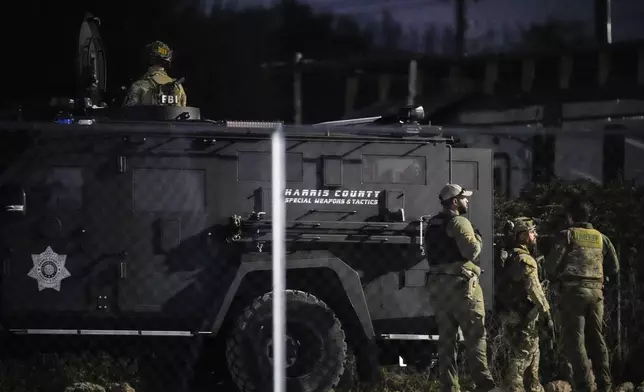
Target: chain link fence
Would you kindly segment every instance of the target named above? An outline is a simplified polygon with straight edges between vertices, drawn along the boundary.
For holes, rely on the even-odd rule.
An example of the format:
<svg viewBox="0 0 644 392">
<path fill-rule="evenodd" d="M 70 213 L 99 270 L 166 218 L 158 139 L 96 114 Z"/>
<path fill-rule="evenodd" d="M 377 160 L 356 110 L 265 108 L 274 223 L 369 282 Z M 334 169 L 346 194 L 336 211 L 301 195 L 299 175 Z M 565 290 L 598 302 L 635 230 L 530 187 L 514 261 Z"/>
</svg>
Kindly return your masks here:
<svg viewBox="0 0 644 392">
<path fill-rule="evenodd" d="M 0 189 L 4 209 L 1 224 L 3 341 L 0 391 L 60 391 L 78 382 L 92 383 L 116 390 L 127 383 L 137 391 L 202 391 L 215 389 L 249 391 L 275 391 L 378 390 L 418 391 L 443 388 L 457 377 L 462 390 L 486 384 L 486 365 L 496 385 L 502 385 L 508 370 L 507 355 L 515 337 L 505 332 L 496 307 L 507 285 L 498 275 L 503 251 L 508 249 L 500 232 L 505 220 L 520 216 L 538 217 L 539 242 L 535 256 L 548 255 L 556 235 L 564 227 L 562 206 L 574 195 L 585 195 L 593 205 L 592 223 L 612 240 L 620 256 L 621 282 L 605 288 L 604 334 L 608 344 L 614 382 L 639 381 L 635 363 L 643 357 L 641 297 L 642 192 L 636 135 L 609 135 L 580 127 L 563 137 L 545 128 L 480 129 L 425 127 L 288 127 L 274 135 L 272 126 L 195 124 L 176 126 L 96 123 L 90 126 L 13 124 L 3 134 L 4 153 Z M 452 259 L 469 246 L 428 231 L 428 222 L 442 209 L 437 195 L 448 182 L 473 191 L 466 216 L 484 242 L 471 264 L 477 279 L 467 279 L 455 261 L 430 268 L 427 259 Z M 539 328 L 540 383 L 569 379 L 562 355 L 561 312 L 553 278 L 545 274 L 540 260 L 538 275 L 554 313 L 555 337 Z M 439 374 L 440 365 L 453 361 L 453 374 Z M 285 363 L 283 384 L 280 372 L 274 373 L 276 359 Z M 287 288 L 283 296 L 274 297 L 274 284 Z M 455 350 L 438 341 L 440 336 L 455 342 Z M 447 225 L 451 233 L 466 229 Z"/>
</svg>

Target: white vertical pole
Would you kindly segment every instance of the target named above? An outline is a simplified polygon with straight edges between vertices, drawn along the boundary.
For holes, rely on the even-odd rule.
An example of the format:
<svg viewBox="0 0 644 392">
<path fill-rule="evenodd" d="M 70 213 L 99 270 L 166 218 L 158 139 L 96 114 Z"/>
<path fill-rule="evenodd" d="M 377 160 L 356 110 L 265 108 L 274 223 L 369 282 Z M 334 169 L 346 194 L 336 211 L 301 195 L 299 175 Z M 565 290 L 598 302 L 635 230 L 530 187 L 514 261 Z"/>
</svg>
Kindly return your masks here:
<svg viewBox="0 0 644 392">
<path fill-rule="evenodd" d="M 414 105 L 417 97 L 417 60 L 411 60 L 409 64 L 408 81 L 408 90 L 407 105 L 411 106 Z"/>
<path fill-rule="evenodd" d="M 606 32 L 607 42 L 608 44 L 612 44 L 612 0 L 607 0 L 606 3 L 606 16 L 607 14 L 606 21 L 606 26 L 607 34 Z"/>
<path fill-rule="evenodd" d="M 285 191 L 285 147 L 283 127 L 280 123 L 272 134 L 272 238 L 272 270 L 273 294 L 273 392 L 285 392 L 285 317 L 285 267 L 284 263 L 285 253 L 285 201 L 284 197 Z"/>
</svg>

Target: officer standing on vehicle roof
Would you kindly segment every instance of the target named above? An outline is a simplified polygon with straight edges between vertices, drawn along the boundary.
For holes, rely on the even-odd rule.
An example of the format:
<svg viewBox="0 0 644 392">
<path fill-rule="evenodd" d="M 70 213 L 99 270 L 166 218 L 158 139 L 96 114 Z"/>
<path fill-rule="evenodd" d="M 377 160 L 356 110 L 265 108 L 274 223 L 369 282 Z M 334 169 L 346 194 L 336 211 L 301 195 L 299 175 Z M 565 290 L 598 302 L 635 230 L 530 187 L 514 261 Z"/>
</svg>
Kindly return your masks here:
<svg viewBox="0 0 644 392">
<path fill-rule="evenodd" d="M 138 80 L 131 85 L 124 101 L 124 106 L 146 105 L 163 106 L 176 106 L 185 107 L 187 104 L 187 96 L 181 83 L 183 79 L 177 80 L 172 78 L 168 75 L 166 70 L 172 62 L 173 52 L 170 47 L 160 41 L 156 41 L 146 46 L 145 51 L 149 67 L 146 73 Z"/>
<path fill-rule="evenodd" d="M 460 392 L 457 368 L 457 350 L 458 328 L 461 328 L 468 353 L 468 364 L 476 386 L 476 391 L 488 391 L 495 388 L 495 383 L 488 368 L 487 355 L 484 297 L 479 281 L 481 270 L 475 263 L 482 249 L 482 238 L 464 215 L 468 210 L 468 198 L 473 193 L 456 184 L 446 184 L 438 194 L 443 210 L 429 220 L 425 237 L 426 243 L 426 253 L 430 270 L 427 277 L 427 286 L 433 308 L 434 307 L 439 336 L 439 362 L 441 391 Z"/>
<path fill-rule="evenodd" d="M 603 289 L 605 275 L 613 282 L 617 281 L 619 270 L 619 261 L 614 247 L 609 238 L 594 228 L 590 222 L 590 204 L 575 199 L 570 205 L 567 211 L 567 217 L 570 227 L 560 233 L 559 239 L 545 261 L 546 270 L 556 283 L 559 293 L 561 314 L 565 316 L 560 318 L 565 352 L 573 372 L 573 389 L 577 392 L 585 392 L 592 390 L 591 379 L 593 370 L 598 392 L 611 391 L 612 385 L 607 346 L 603 335 L 604 299 Z M 585 345 L 588 344 L 588 356 Z"/>
<path fill-rule="evenodd" d="M 536 321 L 540 318 L 547 323 L 548 328 L 552 331 L 553 327 L 552 319 L 550 315 L 550 307 L 539 280 L 538 267 L 537 262 L 533 257 L 530 249 L 535 247 L 537 237 L 536 228 L 532 219 L 525 217 L 520 217 L 509 223 L 509 241 L 512 249 L 501 269 L 499 287 L 499 291 L 496 296 L 497 300 L 500 304 L 499 315 L 503 325 L 504 340 L 509 343 L 509 350 L 503 388 L 509 392 L 519 392 L 524 390 L 524 384 L 527 380 L 527 392 L 542 392 L 543 388 L 539 379 L 539 362 L 540 358 L 539 337 Z"/>
</svg>

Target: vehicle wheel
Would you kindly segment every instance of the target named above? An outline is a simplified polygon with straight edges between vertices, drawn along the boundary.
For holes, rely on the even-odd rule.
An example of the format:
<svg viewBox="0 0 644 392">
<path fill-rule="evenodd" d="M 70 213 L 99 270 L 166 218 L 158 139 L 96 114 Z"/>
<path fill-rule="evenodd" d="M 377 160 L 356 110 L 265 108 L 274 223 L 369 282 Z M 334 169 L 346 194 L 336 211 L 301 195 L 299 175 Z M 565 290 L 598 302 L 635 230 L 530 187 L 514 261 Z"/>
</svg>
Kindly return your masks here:
<svg viewBox="0 0 644 392">
<path fill-rule="evenodd" d="M 356 365 L 356 359 L 355 355 L 351 349 L 347 351 L 346 359 L 344 365 L 344 371 L 340 378 L 338 383 L 335 387 L 335 392 L 341 392 L 356 391 L 359 383 Z"/>
<path fill-rule="evenodd" d="M 323 392 L 335 387 L 343 373 L 347 352 L 347 346 L 344 332 L 339 321 L 327 305 L 312 295 L 301 291 L 287 290 L 285 294 L 286 304 L 286 387 L 289 392 Z M 226 357 L 228 368 L 235 383 L 241 392 L 272 390 L 273 359 L 272 348 L 272 292 L 255 299 L 237 320 L 226 342 Z"/>
</svg>

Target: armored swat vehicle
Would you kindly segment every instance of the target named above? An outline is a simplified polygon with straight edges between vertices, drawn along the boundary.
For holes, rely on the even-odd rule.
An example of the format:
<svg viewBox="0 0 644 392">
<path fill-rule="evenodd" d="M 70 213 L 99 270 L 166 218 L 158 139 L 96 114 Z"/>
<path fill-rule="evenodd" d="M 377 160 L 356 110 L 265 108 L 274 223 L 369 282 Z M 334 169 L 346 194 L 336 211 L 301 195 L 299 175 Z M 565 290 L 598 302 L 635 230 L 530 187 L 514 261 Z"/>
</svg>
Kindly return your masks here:
<svg viewBox="0 0 644 392">
<path fill-rule="evenodd" d="M 262 370 L 270 370 L 271 276 L 270 129 L 230 123 L 219 125 L 199 121 L 95 122 L 90 125 L 25 122 L 0 123 L 4 141 L 8 135 L 24 141 L 20 155 L 6 164 L 0 178 L 3 214 L 1 240 L 3 254 L 2 325 L 13 333 L 30 334 L 208 336 L 227 339 L 228 365 L 239 387 L 246 390 L 257 383 Z M 360 369 L 374 370 L 379 362 L 392 360 L 378 355 L 377 344 L 383 340 L 429 340 L 435 335 L 431 307 L 424 287 L 427 265 L 422 256 L 422 238 L 421 218 L 438 210 L 437 195 L 442 185 L 453 181 L 473 190 L 469 217 L 487 239 L 492 237 L 491 155 L 489 150 L 453 149 L 441 137 L 409 134 L 395 127 L 386 134 L 362 130 L 317 133 L 310 129 L 286 128 L 287 189 L 284 195 L 287 207 L 288 360 L 290 377 L 306 377 L 308 385 L 301 390 L 324 390 L 336 383 L 343 370 L 347 348 L 354 352 Z M 486 246 L 480 259 L 484 269 L 492 272 L 492 248 Z M 483 274 L 482 283 L 491 305 L 492 274 Z M 393 360 L 401 356 L 412 362 L 416 347 L 403 352 L 391 352 Z M 264 368 L 255 366 L 258 355 Z"/>
<path fill-rule="evenodd" d="M 265 386 L 272 373 L 271 295 L 271 134 L 275 124 L 202 120 L 196 108 L 157 107 L 122 110 L 84 107 L 84 116 L 58 115 L 55 121 L 0 121 L 0 138 L 4 151 L 0 179 L 0 250 L 3 254 L 1 321 L 4 329 L 15 335 L 132 336 L 184 337 L 188 341 L 205 337 L 224 341 L 228 370 L 240 391 L 255 391 Z M 424 285 L 428 268 L 422 250 L 435 244 L 423 244 L 423 218 L 439 210 L 437 195 L 443 185 L 452 181 L 474 191 L 468 215 L 490 245 L 493 234 L 491 150 L 452 148 L 440 128 L 414 125 L 414 121 L 402 121 L 402 126 L 342 126 L 322 123 L 315 127 L 286 127 L 286 184 L 287 372 L 289 391 L 325 391 L 336 385 L 344 372 L 348 354 L 354 356 L 359 379 L 372 380 L 381 364 L 428 361 L 421 346 L 437 339 L 432 310 Z M 492 307 L 492 246 L 487 245 L 481 255 L 482 283 L 488 307 Z"/>
</svg>

